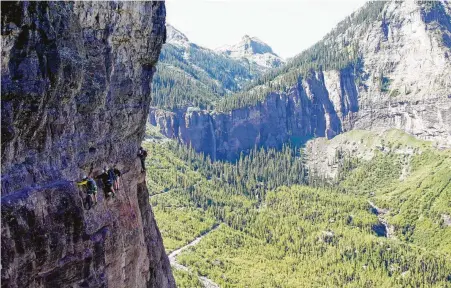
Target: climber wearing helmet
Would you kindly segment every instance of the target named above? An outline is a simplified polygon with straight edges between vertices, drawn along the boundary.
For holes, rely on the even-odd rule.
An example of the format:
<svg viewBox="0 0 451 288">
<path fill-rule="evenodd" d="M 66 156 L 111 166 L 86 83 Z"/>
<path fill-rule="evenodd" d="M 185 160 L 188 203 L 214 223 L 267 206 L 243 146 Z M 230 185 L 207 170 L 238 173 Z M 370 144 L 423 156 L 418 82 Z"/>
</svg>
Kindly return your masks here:
<svg viewBox="0 0 451 288">
<path fill-rule="evenodd" d="M 112 167 L 108 169 L 107 168 L 107 172 L 109 179 L 113 184 L 114 189 L 117 191 L 119 189 L 118 184 L 118 177 L 115 171 L 116 169 Z M 120 172 L 119 173 L 120 175 Z"/>
<path fill-rule="evenodd" d="M 105 195 L 115 197 L 115 192 L 113 187 L 114 179 L 115 178 L 111 178 L 108 172 L 108 168 L 106 167 L 102 170 L 102 174 L 99 175 L 95 178 L 97 179 L 101 179 L 104 187 L 104 191 Z"/>
<path fill-rule="evenodd" d="M 82 181 L 76 183 L 80 186 L 86 187 L 86 191 L 91 200 L 91 203 L 93 203 L 93 206 L 97 205 L 97 186 L 95 180 L 85 175 L 84 177 L 83 175 Z"/>
</svg>

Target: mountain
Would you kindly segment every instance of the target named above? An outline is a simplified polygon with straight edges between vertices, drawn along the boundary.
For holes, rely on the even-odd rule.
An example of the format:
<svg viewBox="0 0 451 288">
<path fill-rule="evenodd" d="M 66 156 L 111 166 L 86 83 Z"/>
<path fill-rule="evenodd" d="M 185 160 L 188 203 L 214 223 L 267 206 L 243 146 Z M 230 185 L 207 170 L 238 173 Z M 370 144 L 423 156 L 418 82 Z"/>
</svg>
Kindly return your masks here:
<svg viewBox="0 0 451 288">
<path fill-rule="evenodd" d="M 188 47 L 190 46 L 190 42 L 186 36 L 180 31 L 168 23 L 166 23 L 166 32 L 167 30 L 166 39 L 166 44 L 172 44 L 172 45 Z"/>
<path fill-rule="evenodd" d="M 284 60 L 276 54 L 275 54 L 270 46 L 259 39 L 255 37 L 251 37 L 247 35 L 244 35 L 240 42 L 235 45 L 229 46 L 224 46 L 216 49 L 217 52 L 222 53 L 231 57 L 235 59 L 247 59 L 251 63 L 256 64 L 263 71 L 273 68 L 281 66 L 284 62 Z"/>
<path fill-rule="evenodd" d="M 213 107 L 214 103 L 224 96 L 233 92 L 239 91 L 243 85 L 261 74 L 260 69 L 255 69 L 243 60 L 237 60 L 209 49 L 201 47 L 193 43 L 181 32 L 169 24 L 166 24 L 167 28 L 167 38 L 160 55 L 157 71 L 152 84 L 153 97 L 151 105 L 157 107 L 167 109 L 183 108 L 191 106 L 204 108 Z"/>
<path fill-rule="evenodd" d="M 250 48 L 243 52 L 244 57 L 240 57 L 235 53 L 224 53 L 201 47 L 189 41 L 188 37 L 167 22 L 167 36 L 166 43 L 163 47 L 152 86 L 153 95 L 152 106 L 168 110 L 184 108 L 192 106 L 204 109 L 211 108 L 223 97 L 241 90 L 254 79 L 272 67 L 278 67 L 282 61 L 272 50 L 268 45 L 255 38 L 247 37 Z"/>
<path fill-rule="evenodd" d="M 162 238 L 149 203 L 149 195 L 144 174 L 140 170 L 136 154 L 144 136 L 150 100 L 150 84 L 165 35 L 165 4 L 159 1 L 137 2 L 12 2 L 1 2 L 2 43 L 1 154 L 1 246 L 1 277 L 2 287 L 176 287 Z M 98 179 L 98 204 L 92 207 L 86 203 L 87 196 L 85 188 L 76 184 L 84 175 L 99 176 L 104 166 L 116 165 L 122 172 L 119 189 L 114 198 L 105 195 L 103 182 Z"/>
<path fill-rule="evenodd" d="M 423 139 L 433 140 L 445 146 L 451 146 L 451 40 L 451 3 L 444 1 L 418 2 L 406 1 L 375 1 L 368 3 L 344 20 L 320 41 L 279 68 L 274 69 L 255 79 L 241 91 L 216 103 L 215 112 L 178 110 L 171 112 L 152 109 L 149 120 L 151 124 L 159 126 L 163 134 L 193 145 L 195 149 L 209 154 L 215 159 L 236 159 L 242 151 L 246 151 L 256 146 L 279 147 L 288 142 L 300 144 L 311 138 L 318 137 L 332 138 L 339 134 L 353 129 L 380 130 L 398 128 Z"/>
</svg>

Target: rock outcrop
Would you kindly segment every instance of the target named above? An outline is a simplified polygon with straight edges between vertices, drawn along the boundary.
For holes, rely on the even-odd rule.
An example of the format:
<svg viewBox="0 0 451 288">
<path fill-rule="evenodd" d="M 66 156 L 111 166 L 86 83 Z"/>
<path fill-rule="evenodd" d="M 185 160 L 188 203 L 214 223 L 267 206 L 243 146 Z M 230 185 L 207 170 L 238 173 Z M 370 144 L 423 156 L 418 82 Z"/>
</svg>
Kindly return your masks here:
<svg viewBox="0 0 451 288">
<path fill-rule="evenodd" d="M 170 265 L 148 199 L 148 192 L 136 153 L 144 135 L 150 100 L 150 85 L 162 44 L 165 40 L 165 2 L 1 2 L 2 38 L 2 136 L 1 143 L 2 163 L 1 188 L 2 240 L 1 273 L 2 287 L 175 287 Z M 105 196 L 99 182 L 98 205 L 86 210 L 82 202 L 86 196 L 73 181 L 80 180 L 83 174 L 98 175 L 103 167 L 115 164 L 123 173 L 120 190 L 113 199 Z"/>
<path fill-rule="evenodd" d="M 243 151 L 258 146 L 277 147 L 288 141 L 301 142 L 314 137 L 333 137 L 340 133 L 354 129 L 379 130 L 397 128 L 423 139 L 436 141 L 445 146 L 451 146 L 451 47 L 448 40 L 451 34 L 451 5 L 447 2 L 436 2 L 430 7 L 423 3 L 391 1 L 385 4 L 378 20 L 373 23 L 351 26 L 341 33 L 337 30 L 324 40 L 325 45 L 348 45 L 339 49 L 358 49 L 359 61 L 340 70 L 315 70 L 304 77 L 300 77 L 296 84 L 284 92 L 273 92 L 254 105 L 219 113 L 185 109 L 169 112 L 151 108 L 150 123 L 159 126 L 162 133 L 170 137 L 177 137 L 186 143 L 190 143 L 196 150 L 205 152 L 217 159 L 234 159 Z M 357 43 L 346 43 L 355 40 L 352 36 L 359 39 Z M 276 84 L 280 76 L 270 81 Z"/>
</svg>

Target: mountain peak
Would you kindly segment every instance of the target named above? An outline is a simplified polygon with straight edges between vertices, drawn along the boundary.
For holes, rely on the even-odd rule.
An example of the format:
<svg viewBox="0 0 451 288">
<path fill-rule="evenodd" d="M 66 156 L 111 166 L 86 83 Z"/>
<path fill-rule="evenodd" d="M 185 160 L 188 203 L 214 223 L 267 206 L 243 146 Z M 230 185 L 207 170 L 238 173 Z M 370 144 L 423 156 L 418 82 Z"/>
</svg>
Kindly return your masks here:
<svg viewBox="0 0 451 288">
<path fill-rule="evenodd" d="M 275 54 L 270 46 L 258 38 L 256 37 L 252 37 L 246 34 L 242 37 L 240 42 L 234 45 L 230 46 L 226 46 L 218 49 L 218 51 L 225 53 L 232 56 L 236 55 L 241 57 L 268 53 L 278 57 L 279 56 Z"/>
<path fill-rule="evenodd" d="M 241 38 L 240 42 L 234 45 L 229 45 L 218 48 L 216 51 L 237 59 L 245 58 L 254 62 L 258 65 L 265 68 L 271 68 L 279 66 L 283 62 L 282 58 L 275 54 L 270 46 L 266 43 L 256 37 L 252 37 L 246 34 Z"/>
<path fill-rule="evenodd" d="M 184 34 L 168 23 L 166 23 L 166 27 L 167 33 L 166 31 L 167 36 L 167 40 L 166 38 L 167 43 L 176 44 L 182 44 L 189 43 L 189 39 L 187 38 L 185 34 Z"/>
</svg>

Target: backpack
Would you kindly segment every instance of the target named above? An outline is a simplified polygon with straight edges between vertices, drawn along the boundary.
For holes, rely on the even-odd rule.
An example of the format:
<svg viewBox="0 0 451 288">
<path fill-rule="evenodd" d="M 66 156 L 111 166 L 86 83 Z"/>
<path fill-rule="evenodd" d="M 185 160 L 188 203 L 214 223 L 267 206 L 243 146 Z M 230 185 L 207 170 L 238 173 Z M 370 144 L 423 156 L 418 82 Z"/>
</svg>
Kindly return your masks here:
<svg viewBox="0 0 451 288">
<path fill-rule="evenodd" d="M 87 183 L 87 187 L 89 191 L 92 191 L 97 189 L 97 187 L 96 183 L 92 178 L 88 178 Z"/>
<path fill-rule="evenodd" d="M 116 180 L 116 176 L 113 170 L 114 169 L 109 169 L 107 173 L 108 173 L 108 181 L 106 182 L 110 181 L 111 183 L 111 184 Z"/>
<path fill-rule="evenodd" d="M 143 149 L 142 152 L 143 157 L 146 158 L 147 156 L 147 151 Z"/>
</svg>

